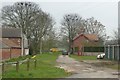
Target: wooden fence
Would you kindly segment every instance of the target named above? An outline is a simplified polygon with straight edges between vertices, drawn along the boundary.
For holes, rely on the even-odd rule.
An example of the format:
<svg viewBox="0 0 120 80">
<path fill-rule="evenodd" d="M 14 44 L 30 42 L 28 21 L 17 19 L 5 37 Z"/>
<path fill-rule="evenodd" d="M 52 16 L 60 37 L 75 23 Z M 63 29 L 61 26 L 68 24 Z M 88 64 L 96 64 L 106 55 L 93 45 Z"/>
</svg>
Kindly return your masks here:
<svg viewBox="0 0 120 80">
<path fill-rule="evenodd" d="M 26 63 L 26 70 L 29 71 L 30 69 L 30 62 L 33 61 L 34 61 L 34 69 L 36 69 L 37 65 L 37 60 L 35 59 L 36 60 L 26 59 L 27 60 L 13 62 L 3 62 L 0 64 L 2 67 L 2 72 L 3 74 L 6 70 L 5 69 L 5 65 L 12 65 L 10 66 L 15 65 L 16 72 L 19 72 L 20 66 L 21 64 Z"/>
</svg>

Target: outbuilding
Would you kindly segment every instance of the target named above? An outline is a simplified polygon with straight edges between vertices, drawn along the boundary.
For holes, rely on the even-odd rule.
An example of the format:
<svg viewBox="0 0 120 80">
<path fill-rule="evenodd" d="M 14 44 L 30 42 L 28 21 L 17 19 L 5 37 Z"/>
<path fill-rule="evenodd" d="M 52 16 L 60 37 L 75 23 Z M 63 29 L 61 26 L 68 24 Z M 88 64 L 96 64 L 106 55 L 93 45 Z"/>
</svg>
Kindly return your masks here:
<svg viewBox="0 0 120 80">
<path fill-rule="evenodd" d="M 80 33 L 82 34 L 79 34 L 76 36 L 75 37 L 73 40 L 73 47 L 76 54 L 77 51 L 78 55 L 85 56 L 98 56 L 96 55 L 100 54 L 104 52 L 104 46 L 102 44 L 103 42 L 99 40 L 98 36 L 95 34 L 86 34 Z"/>
<path fill-rule="evenodd" d="M 0 47 L 1 45 L 0 49 L 2 52 L 0 56 L 1 60 L 5 60 L 21 56 L 28 55 L 29 54 L 28 41 L 27 39 L 22 32 L 22 29 L 16 28 L 0 28 L 0 31 L 3 31 L 1 32 L 2 34 L 2 38 L 0 40 Z"/>
<path fill-rule="evenodd" d="M 105 45 L 105 59 L 114 60 L 120 60 L 120 45 L 118 44 L 118 40 L 110 40 L 106 42 Z"/>
</svg>

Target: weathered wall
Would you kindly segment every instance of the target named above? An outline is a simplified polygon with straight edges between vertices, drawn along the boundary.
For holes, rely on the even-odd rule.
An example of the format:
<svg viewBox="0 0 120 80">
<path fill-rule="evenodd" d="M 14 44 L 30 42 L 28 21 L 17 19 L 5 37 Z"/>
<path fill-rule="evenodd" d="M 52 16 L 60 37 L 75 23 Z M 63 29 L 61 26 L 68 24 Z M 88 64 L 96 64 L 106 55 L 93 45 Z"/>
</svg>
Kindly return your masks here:
<svg viewBox="0 0 120 80">
<path fill-rule="evenodd" d="M 2 49 L 2 60 L 10 59 L 10 49 Z"/>
<path fill-rule="evenodd" d="M 21 42 L 22 44 L 21 38 L 9 38 L 9 39 L 18 45 L 19 45 L 20 48 L 21 46 Z"/>
<path fill-rule="evenodd" d="M 18 57 L 21 56 L 21 49 L 10 49 L 12 50 L 8 49 L 1 49 L 2 51 L 2 60 L 6 60 L 12 58 Z"/>
<path fill-rule="evenodd" d="M 25 49 L 25 55 L 29 55 L 29 49 Z"/>
<path fill-rule="evenodd" d="M 13 58 L 21 56 L 21 49 L 11 49 L 11 58 Z"/>
</svg>

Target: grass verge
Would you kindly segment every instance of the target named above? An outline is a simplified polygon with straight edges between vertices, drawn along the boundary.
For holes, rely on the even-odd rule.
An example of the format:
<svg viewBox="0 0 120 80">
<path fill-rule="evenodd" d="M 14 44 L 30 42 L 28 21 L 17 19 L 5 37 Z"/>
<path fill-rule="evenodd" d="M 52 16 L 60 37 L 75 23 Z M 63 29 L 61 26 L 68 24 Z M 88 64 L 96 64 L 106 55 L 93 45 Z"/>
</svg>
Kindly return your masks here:
<svg viewBox="0 0 120 80">
<path fill-rule="evenodd" d="M 77 61 L 88 60 L 97 60 L 96 57 L 97 56 L 80 56 L 73 54 L 71 55 L 70 56 L 70 57 L 76 59 Z"/>
<path fill-rule="evenodd" d="M 63 70 L 64 69 L 57 68 L 55 67 L 56 63 L 56 60 L 59 55 L 59 53 L 51 53 L 53 54 L 47 53 L 43 53 L 45 54 L 40 54 L 36 55 L 37 64 L 37 68 L 35 70 L 34 67 L 34 62 L 30 61 L 30 69 L 28 72 L 26 69 L 26 65 L 27 67 L 26 63 L 21 64 L 19 68 L 19 72 L 16 72 L 15 67 L 16 66 L 7 65 L 5 69 L 6 70 L 4 74 L 3 73 L 3 78 L 61 78 L 69 76 L 71 73 L 68 73 Z"/>
</svg>

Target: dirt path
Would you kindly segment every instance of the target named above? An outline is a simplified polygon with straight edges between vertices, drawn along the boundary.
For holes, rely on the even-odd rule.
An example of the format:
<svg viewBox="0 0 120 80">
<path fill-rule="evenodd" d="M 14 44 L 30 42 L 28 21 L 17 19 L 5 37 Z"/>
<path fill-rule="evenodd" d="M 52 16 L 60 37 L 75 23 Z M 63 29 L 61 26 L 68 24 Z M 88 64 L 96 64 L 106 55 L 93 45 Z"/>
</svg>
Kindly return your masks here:
<svg viewBox="0 0 120 80">
<path fill-rule="evenodd" d="M 79 62 L 74 59 L 67 56 L 61 56 L 63 55 L 59 56 L 57 60 L 58 64 L 57 68 L 58 67 L 65 69 L 67 72 L 71 72 L 74 74 L 71 76 L 67 78 L 118 78 L 118 75 L 114 75 L 112 74 L 118 71 L 110 69 L 109 68 L 97 67 L 91 65 L 83 62 Z"/>
</svg>

